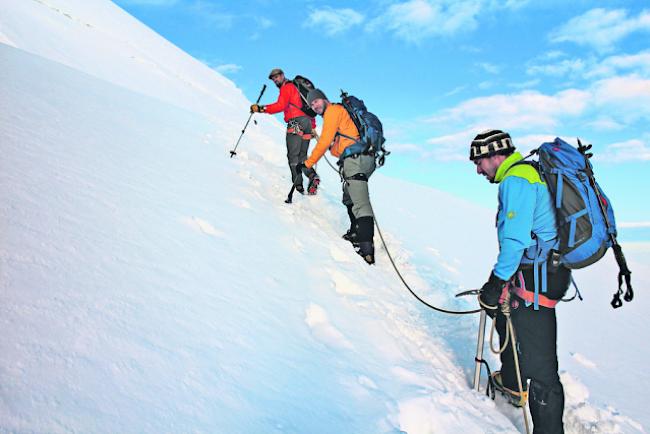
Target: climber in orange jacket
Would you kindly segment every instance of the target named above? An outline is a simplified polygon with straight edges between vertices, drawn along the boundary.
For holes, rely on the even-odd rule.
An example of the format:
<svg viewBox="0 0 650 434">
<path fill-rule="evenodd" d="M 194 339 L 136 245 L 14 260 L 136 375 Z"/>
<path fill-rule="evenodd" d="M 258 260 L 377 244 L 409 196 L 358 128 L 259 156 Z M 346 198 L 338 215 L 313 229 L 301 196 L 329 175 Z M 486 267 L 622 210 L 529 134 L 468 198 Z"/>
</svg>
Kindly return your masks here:
<svg viewBox="0 0 650 434">
<path fill-rule="evenodd" d="M 344 150 L 359 141 L 360 137 L 358 130 L 348 112 L 341 104 L 331 103 L 320 89 L 312 89 L 307 96 L 307 100 L 313 110 L 323 117 L 323 125 L 321 135 L 312 153 L 304 162 L 305 170 L 310 170 L 325 153 L 329 149 L 332 155 L 339 158 L 338 163 L 343 181 L 343 197 L 342 202 L 346 206 L 351 223 L 350 228 L 343 237 L 357 247 L 357 251 L 369 265 L 374 263 L 374 216 L 369 197 L 368 180 L 376 168 L 375 156 L 367 152 L 355 153 Z"/>
<path fill-rule="evenodd" d="M 301 96 L 296 86 L 286 78 L 283 71 L 275 67 L 268 76 L 280 90 L 278 100 L 274 103 L 266 105 L 251 104 L 251 112 L 274 114 L 284 111 L 284 120 L 287 124 L 286 141 L 288 162 L 292 179 L 297 191 L 302 194 L 304 193 L 302 171 L 296 170 L 298 164 L 305 160 L 313 130 L 316 126 L 315 119 L 310 117 L 301 110 L 302 104 Z M 320 180 L 314 168 L 304 171 L 309 179 L 308 194 L 316 194 Z"/>
</svg>

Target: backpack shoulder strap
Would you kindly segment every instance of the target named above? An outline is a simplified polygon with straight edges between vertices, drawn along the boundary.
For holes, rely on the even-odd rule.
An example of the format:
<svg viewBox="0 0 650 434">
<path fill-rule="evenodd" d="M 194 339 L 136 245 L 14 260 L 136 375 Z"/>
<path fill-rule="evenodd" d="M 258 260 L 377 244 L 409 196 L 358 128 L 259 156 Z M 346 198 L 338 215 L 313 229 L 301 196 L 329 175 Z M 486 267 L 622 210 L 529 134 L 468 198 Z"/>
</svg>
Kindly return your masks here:
<svg viewBox="0 0 650 434">
<path fill-rule="evenodd" d="M 525 179 L 532 184 L 545 184 L 540 175 L 539 172 L 537 163 L 532 161 L 526 161 L 522 160 L 513 164 L 506 172 L 503 178 L 504 181 L 508 176 L 513 176 Z"/>
<path fill-rule="evenodd" d="M 358 126 L 356 121 L 353 116 L 344 104 L 338 103 L 330 103 L 333 104 L 339 105 L 343 107 L 350 118 L 355 125 L 359 134 L 360 135 L 361 135 L 361 131 Z M 341 136 L 349 139 L 355 141 L 359 140 L 358 139 L 342 133 L 338 131 L 336 133 L 337 136 Z"/>
</svg>

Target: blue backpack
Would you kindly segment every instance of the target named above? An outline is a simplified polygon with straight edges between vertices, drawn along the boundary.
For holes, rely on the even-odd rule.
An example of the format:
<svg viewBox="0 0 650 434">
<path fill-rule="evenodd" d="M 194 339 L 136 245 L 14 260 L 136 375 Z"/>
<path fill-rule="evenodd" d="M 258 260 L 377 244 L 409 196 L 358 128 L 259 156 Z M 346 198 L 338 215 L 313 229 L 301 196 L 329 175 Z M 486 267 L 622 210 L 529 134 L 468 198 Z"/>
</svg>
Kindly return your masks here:
<svg viewBox="0 0 650 434">
<path fill-rule="evenodd" d="M 612 247 L 619 267 L 618 283 L 619 287 L 611 303 L 614 308 L 620 307 L 623 281 L 625 279 L 627 290 L 624 297 L 625 301 L 631 301 L 633 297 L 630 274 L 622 250 L 616 239 L 617 233 L 614 214 L 611 203 L 595 180 L 592 166 L 589 160 L 594 154 L 587 152 L 592 145 L 584 146 L 579 140 L 577 149 L 558 137 L 552 142 L 544 143 L 537 149 L 533 150 L 527 158 L 538 153 L 539 161 L 533 163 L 546 183 L 555 205 L 558 237 L 553 247 L 559 254 L 559 263 L 570 269 L 578 269 L 586 267 L 596 262 L 603 257 L 608 248 Z M 542 252 L 538 249 L 536 260 Z"/>
<path fill-rule="evenodd" d="M 391 153 L 384 148 L 385 139 L 383 135 L 383 126 L 377 116 L 368 111 L 363 101 L 342 91 L 341 96 L 343 106 L 349 114 L 359 133 L 360 139 L 354 144 L 346 148 L 340 158 L 342 159 L 352 155 L 366 153 L 374 156 L 377 162 L 377 166 L 380 167 L 385 163 L 385 157 Z M 356 139 L 343 134 L 337 133 L 352 140 Z"/>
</svg>

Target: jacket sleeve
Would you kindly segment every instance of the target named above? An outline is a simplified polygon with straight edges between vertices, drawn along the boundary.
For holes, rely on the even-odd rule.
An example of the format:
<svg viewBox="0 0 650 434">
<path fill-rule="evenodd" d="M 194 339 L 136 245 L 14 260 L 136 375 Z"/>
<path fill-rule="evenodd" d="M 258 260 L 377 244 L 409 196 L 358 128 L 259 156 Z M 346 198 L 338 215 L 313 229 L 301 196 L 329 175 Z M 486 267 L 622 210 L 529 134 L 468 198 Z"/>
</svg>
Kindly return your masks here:
<svg viewBox="0 0 650 434">
<path fill-rule="evenodd" d="M 536 190 L 535 185 L 520 177 L 510 176 L 503 180 L 499 186 L 499 199 L 500 207 L 497 217 L 497 230 L 499 242 L 499 253 L 493 270 L 495 275 L 503 280 L 509 280 L 514 274 L 520 265 L 524 252 L 531 244 L 534 213 L 536 204 Z"/>
<path fill-rule="evenodd" d="M 311 154 L 305 162 L 305 166 L 308 168 L 312 168 L 330 147 L 336 136 L 341 119 L 340 118 L 339 111 L 332 110 L 330 107 L 325 113 L 323 117 L 323 124 L 321 134 L 319 139 Z"/>
<path fill-rule="evenodd" d="M 289 104 L 291 93 L 291 89 L 294 86 L 287 85 L 283 85 L 280 89 L 278 100 L 274 103 L 269 104 L 265 106 L 265 113 L 272 114 L 281 112 L 285 110 Z"/>
</svg>

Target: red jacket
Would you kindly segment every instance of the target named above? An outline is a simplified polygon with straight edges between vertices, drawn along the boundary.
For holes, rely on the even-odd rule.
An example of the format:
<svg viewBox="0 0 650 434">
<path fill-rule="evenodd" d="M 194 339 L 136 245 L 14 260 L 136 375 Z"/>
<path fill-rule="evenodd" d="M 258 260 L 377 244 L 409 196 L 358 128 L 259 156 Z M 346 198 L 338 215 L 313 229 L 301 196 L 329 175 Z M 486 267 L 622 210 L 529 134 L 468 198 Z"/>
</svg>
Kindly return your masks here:
<svg viewBox="0 0 650 434">
<path fill-rule="evenodd" d="M 301 116 L 308 116 L 301 110 L 302 104 L 302 98 L 297 88 L 294 84 L 287 80 L 281 85 L 278 100 L 274 103 L 265 106 L 265 113 L 274 114 L 284 111 L 284 121 L 287 122 L 291 119 Z M 312 117 L 312 127 L 315 126 L 315 121 Z"/>
</svg>

